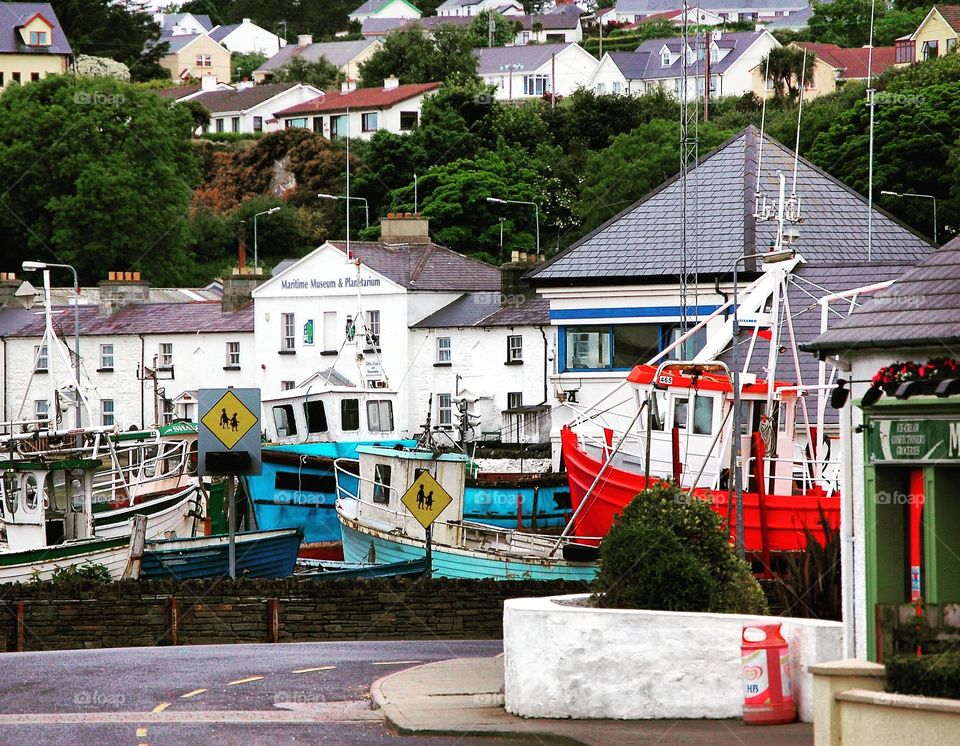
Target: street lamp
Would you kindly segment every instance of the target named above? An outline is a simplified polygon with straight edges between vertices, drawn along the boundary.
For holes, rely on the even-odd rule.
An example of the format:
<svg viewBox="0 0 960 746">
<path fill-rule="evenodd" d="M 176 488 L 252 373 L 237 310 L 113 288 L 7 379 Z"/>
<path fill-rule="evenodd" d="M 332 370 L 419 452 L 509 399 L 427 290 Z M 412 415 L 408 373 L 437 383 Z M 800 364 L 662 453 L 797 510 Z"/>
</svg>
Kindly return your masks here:
<svg viewBox="0 0 960 746">
<path fill-rule="evenodd" d="M 253 218 L 254 224 L 254 274 L 259 274 L 258 265 L 258 251 L 257 228 L 257 217 L 261 215 L 267 215 L 272 214 L 280 210 L 280 206 L 277 206 L 272 208 L 255 214 Z"/>
<path fill-rule="evenodd" d="M 535 208 L 536 228 L 536 251 L 538 258 L 540 254 L 540 237 L 539 214 L 539 208 L 536 202 L 528 201 L 503 199 L 492 197 L 487 197 L 486 201 L 491 203 L 502 204 L 518 204 L 531 205 Z"/>
<path fill-rule="evenodd" d="M 369 208 L 367 199 L 362 197 L 337 195 L 322 193 L 317 193 L 317 198 L 334 200 L 338 199 L 343 200 L 356 200 L 364 202 L 366 228 L 369 228 Z"/>
<path fill-rule="evenodd" d="M 733 263 L 732 363 L 731 367 L 733 379 L 734 409 L 733 462 L 736 499 L 736 534 L 735 539 L 737 555 L 741 558 L 745 556 L 743 515 L 743 491 L 741 462 L 741 438 L 742 418 L 740 394 L 740 376 L 737 345 L 739 333 L 738 308 L 738 267 L 742 260 L 760 258 L 766 263 L 778 263 L 794 258 L 796 252 L 792 249 L 780 249 L 775 251 L 739 256 Z M 767 385 L 773 386 L 772 379 Z"/>
<path fill-rule="evenodd" d="M 25 271 L 48 270 L 52 268 L 65 268 L 70 270 L 73 275 L 74 303 L 74 366 L 77 390 L 76 391 L 76 426 L 78 430 L 82 426 L 79 389 L 80 383 L 80 353 L 79 330 L 79 289 L 77 272 L 73 266 L 67 264 L 51 263 L 32 261 L 24 261 L 21 268 Z"/>
<path fill-rule="evenodd" d="M 935 246 L 938 242 L 938 230 L 936 198 L 935 195 L 915 193 L 906 193 L 883 190 L 880 194 L 896 197 L 903 197 L 926 198 L 931 199 L 933 203 L 933 219 L 934 223 L 933 230 L 933 238 Z"/>
</svg>

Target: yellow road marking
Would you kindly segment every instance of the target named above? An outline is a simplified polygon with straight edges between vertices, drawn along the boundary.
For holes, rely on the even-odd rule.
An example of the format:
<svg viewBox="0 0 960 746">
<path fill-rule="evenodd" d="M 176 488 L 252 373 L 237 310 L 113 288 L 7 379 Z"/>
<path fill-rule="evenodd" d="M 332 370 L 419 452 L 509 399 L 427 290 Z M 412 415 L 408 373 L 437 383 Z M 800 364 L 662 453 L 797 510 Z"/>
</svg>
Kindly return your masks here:
<svg viewBox="0 0 960 746">
<path fill-rule="evenodd" d="M 265 677 L 261 676 L 253 676 L 229 682 L 227 685 L 230 686 L 262 680 Z"/>
<path fill-rule="evenodd" d="M 298 674 L 328 670 L 332 670 L 336 668 L 336 666 L 331 665 L 327 666 L 323 666 L 310 668 L 306 668 L 294 670 L 291 673 Z"/>
<path fill-rule="evenodd" d="M 152 712 L 157 713 L 163 712 L 165 710 L 170 706 L 170 703 L 162 703 L 153 708 Z"/>
<path fill-rule="evenodd" d="M 181 694 L 181 698 L 191 698 L 203 693 L 207 692 L 207 689 L 203 688 L 199 688 L 191 691 L 182 695 Z"/>
<path fill-rule="evenodd" d="M 422 661 L 414 660 L 405 660 L 401 661 L 374 662 L 373 661 L 372 665 L 391 665 L 412 664 L 419 663 Z"/>
<path fill-rule="evenodd" d="M 145 727 L 141 727 L 136 729 L 136 736 L 139 738 L 143 738 L 147 736 L 148 729 Z"/>
</svg>

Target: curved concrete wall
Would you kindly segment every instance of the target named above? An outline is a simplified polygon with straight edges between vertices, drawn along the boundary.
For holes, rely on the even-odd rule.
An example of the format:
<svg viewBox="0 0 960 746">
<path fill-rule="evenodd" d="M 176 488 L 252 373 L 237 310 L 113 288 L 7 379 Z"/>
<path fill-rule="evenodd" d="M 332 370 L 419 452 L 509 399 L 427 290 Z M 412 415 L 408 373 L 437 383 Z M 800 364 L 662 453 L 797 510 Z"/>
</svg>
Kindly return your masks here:
<svg viewBox="0 0 960 746">
<path fill-rule="evenodd" d="M 740 643 L 743 623 L 752 621 L 779 622 L 790 647 L 795 698 L 802 721 L 813 722 L 812 679 L 806 666 L 842 658 L 842 625 L 838 622 L 791 618 L 633 610 L 598 609 L 581 605 L 588 595 L 509 599 L 504 606 L 505 706 L 509 712 L 526 717 L 648 719 L 677 718 L 730 718 L 742 715 L 743 688 L 740 669 Z"/>
</svg>

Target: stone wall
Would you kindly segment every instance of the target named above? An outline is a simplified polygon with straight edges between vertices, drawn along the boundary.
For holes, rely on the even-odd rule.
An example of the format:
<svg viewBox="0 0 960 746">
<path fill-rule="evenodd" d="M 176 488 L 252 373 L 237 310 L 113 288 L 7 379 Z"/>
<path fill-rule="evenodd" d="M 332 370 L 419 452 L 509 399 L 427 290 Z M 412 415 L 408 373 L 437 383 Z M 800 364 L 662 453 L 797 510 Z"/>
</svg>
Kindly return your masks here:
<svg viewBox="0 0 960 746">
<path fill-rule="evenodd" d="M 17 585 L 4 588 L 0 618 L 0 645 L 5 650 L 37 650 L 251 642 L 398 639 L 501 639 L 504 599 L 585 591 L 586 584 L 566 582 L 512 581 L 392 578 L 388 579 L 322 581 L 296 579 L 281 581 L 235 580 L 172 581 Z"/>
</svg>

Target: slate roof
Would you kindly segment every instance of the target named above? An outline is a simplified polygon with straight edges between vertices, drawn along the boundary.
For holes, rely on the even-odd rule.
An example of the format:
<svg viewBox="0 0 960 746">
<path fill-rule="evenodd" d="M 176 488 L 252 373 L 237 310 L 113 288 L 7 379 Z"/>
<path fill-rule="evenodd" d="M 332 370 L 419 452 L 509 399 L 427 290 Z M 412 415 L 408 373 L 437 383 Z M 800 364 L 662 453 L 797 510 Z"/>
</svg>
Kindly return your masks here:
<svg viewBox="0 0 960 746">
<path fill-rule="evenodd" d="M 508 17 L 510 22 L 519 22 L 523 30 L 532 30 L 533 25 L 539 23 L 545 31 L 552 30 L 569 30 L 576 29 L 579 24 L 579 13 L 568 12 L 529 14 L 517 15 Z"/>
<path fill-rule="evenodd" d="M 358 7 L 349 13 L 350 16 L 366 14 L 377 14 L 394 0 L 364 0 L 364 2 Z"/>
<path fill-rule="evenodd" d="M 379 242 L 360 242 L 350 241 L 350 252 L 367 266 L 409 290 L 427 290 L 460 291 L 471 290 L 500 292 L 500 272 L 497 268 L 435 244 L 387 244 Z M 346 253 L 346 243 L 342 241 L 329 241 L 331 245 Z"/>
<path fill-rule="evenodd" d="M 156 44 L 168 43 L 168 53 L 175 53 L 180 51 L 194 41 L 208 34 L 183 34 L 174 36 L 161 36 Z"/>
<path fill-rule="evenodd" d="M 207 31 L 211 31 L 214 27 L 209 15 L 203 14 L 181 13 L 173 13 L 171 14 L 164 14 L 163 21 L 161 27 L 161 36 L 172 36 L 173 29 L 185 16 L 190 15 Z"/>
<path fill-rule="evenodd" d="M 575 45 L 574 41 L 569 43 L 549 44 L 521 45 L 505 47 L 491 47 L 477 48 L 472 51 L 479 58 L 478 75 L 490 75 L 499 73 L 502 65 L 513 64 L 522 64 L 527 71 L 535 70 L 550 61 L 552 55 L 558 54 Z"/>
<path fill-rule="evenodd" d="M 842 48 L 834 44 L 830 44 L 807 42 L 793 42 L 798 47 L 811 51 L 820 59 L 841 72 L 843 80 L 862 79 L 867 79 L 869 49 L 864 47 L 858 48 Z M 873 47 L 872 75 L 879 75 L 896 63 L 896 47 Z"/>
<path fill-rule="evenodd" d="M 253 332 L 253 304 L 235 312 L 223 313 L 220 302 L 131 304 L 108 316 L 100 316 L 96 306 L 79 306 L 80 333 L 85 336 L 104 335 L 163 334 L 186 334 L 228 332 Z M 35 337 L 43 334 L 44 321 L 42 315 L 32 314 L 31 320 L 9 335 L 13 337 Z M 68 306 L 59 306 L 53 312 L 63 311 L 65 315 L 54 317 L 62 319 L 61 325 L 72 333 L 73 327 L 72 307 Z"/>
<path fill-rule="evenodd" d="M 199 95 L 192 99 L 200 104 L 206 110 L 211 113 L 230 111 L 245 111 L 263 103 L 284 92 L 299 85 L 298 83 L 279 83 L 277 84 L 254 85 L 243 89 L 210 91 Z"/>
<path fill-rule="evenodd" d="M 374 16 L 364 18 L 362 22 L 361 33 L 366 36 L 373 35 L 384 35 L 392 31 L 410 26 L 412 19 L 400 18 L 383 18 Z M 433 20 L 432 19 L 416 19 L 420 21 Z"/>
<path fill-rule="evenodd" d="M 766 24 L 766 28 L 771 30 L 782 29 L 801 29 L 806 28 L 813 13 L 812 7 L 807 7 L 800 10 L 791 12 L 788 16 L 777 17 Z"/>
<path fill-rule="evenodd" d="M 301 58 L 308 62 L 315 62 L 323 58 L 336 67 L 341 68 L 363 52 L 373 44 L 379 43 L 371 39 L 364 40 L 318 43 L 311 44 L 301 47 L 295 44 L 287 44 L 254 71 L 256 73 L 268 73 L 287 65 L 295 56 Z"/>
<path fill-rule="evenodd" d="M 234 24 L 217 26 L 209 32 L 209 36 L 218 42 L 222 42 L 232 32 L 241 27 L 242 24 L 236 23 Z"/>
<path fill-rule="evenodd" d="M 69 55 L 73 53 L 68 40 L 50 3 L 12 3 L 2 2 L 0 6 L 0 53 L 54 55 Z M 17 28 L 39 13 L 53 26 L 49 46 L 31 47 L 23 43 L 22 38 Z"/>
<path fill-rule="evenodd" d="M 649 62 L 651 56 L 649 51 L 637 51 L 633 52 L 615 52 L 607 53 L 613 63 L 620 71 L 626 80 L 640 80 L 644 78 Z"/>
<path fill-rule="evenodd" d="M 327 92 L 313 99 L 274 113 L 276 117 L 334 111 L 341 111 L 349 107 L 353 109 L 380 109 L 387 108 L 440 87 L 440 83 L 399 85 L 395 88 L 387 90 L 381 87 L 373 88 L 359 88 L 347 93 L 336 90 Z"/>
<path fill-rule="evenodd" d="M 545 297 L 537 295 L 515 302 L 506 302 L 501 305 L 502 296 L 500 292 L 476 292 L 464 294 L 459 298 L 410 327 L 419 329 L 432 328 L 475 327 L 538 325 L 549 325 L 549 302 Z"/>
<path fill-rule="evenodd" d="M 809 0 L 699 0 L 697 6 L 703 10 L 749 12 L 787 10 L 791 11 L 809 7 Z M 679 0 L 619 0 L 616 4 L 616 11 L 621 14 L 633 13 L 638 14 L 650 14 L 676 10 Z"/>
<path fill-rule="evenodd" d="M 679 223 L 682 190 L 679 175 L 664 184 L 528 275 L 537 286 L 672 281 L 682 272 Z M 727 274 L 737 257 L 764 252 L 775 242 L 776 222 L 754 220 L 759 131 L 751 125 L 704 157 L 688 178 L 687 269 L 703 275 Z M 797 190 L 804 218 L 795 248 L 809 263 L 859 264 L 866 260 L 867 200 L 803 158 L 798 161 Z M 872 260 L 879 262 L 916 263 L 933 249 L 928 241 L 874 205 Z M 794 157 L 791 150 L 765 135 L 762 153 L 761 195 L 774 202 L 779 189 L 778 171 L 787 176 L 789 189 Z M 740 270 L 748 273 L 755 268 L 751 259 Z"/>
<path fill-rule="evenodd" d="M 683 45 L 682 39 L 678 37 L 646 40 L 634 52 L 639 56 L 633 66 L 646 65 L 633 79 L 653 79 L 676 78 L 682 76 L 683 58 L 680 53 Z M 717 43 L 718 49 L 727 51 L 720 60 L 714 60 L 711 65 L 711 73 L 721 75 L 726 72 L 766 31 L 724 32 Z M 665 45 L 676 57 L 672 64 L 666 67 L 662 66 L 660 53 Z M 694 71 L 703 74 L 702 62 L 692 65 Z"/>
<path fill-rule="evenodd" d="M 832 351 L 862 348 L 879 348 L 960 344 L 960 238 L 954 238 L 915 267 L 899 277 L 891 287 L 871 295 L 869 299 L 846 320 L 834 326 L 807 347 L 814 350 Z"/>
</svg>

